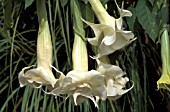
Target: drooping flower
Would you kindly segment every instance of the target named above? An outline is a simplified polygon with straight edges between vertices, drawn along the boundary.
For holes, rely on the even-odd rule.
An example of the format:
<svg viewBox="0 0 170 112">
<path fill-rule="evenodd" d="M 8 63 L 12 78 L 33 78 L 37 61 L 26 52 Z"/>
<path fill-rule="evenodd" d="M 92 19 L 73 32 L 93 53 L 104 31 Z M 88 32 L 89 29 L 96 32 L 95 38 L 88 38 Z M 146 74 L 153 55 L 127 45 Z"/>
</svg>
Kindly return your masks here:
<svg viewBox="0 0 170 112">
<path fill-rule="evenodd" d="M 157 87 L 158 89 L 162 88 L 166 89 L 170 91 L 170 86 L 169 88 L 170 82 L 170 40 L 169 38 L 167 29 L 166 28 L 163 32 L 163 33 L 161 37 L 161 49 L 162 65 L 162 74 L 161 78 L 157 81 Z"/>
<path fill-rule="evenodd" d="M 41 87 L 41 85 L 51 85 L 53 88 L 57 80 L 55 78 L 53 74 L 51 69 L 52 59 L 52 49 L 51 38 L 49 30 L 48 22 L 46 21 L 41 24 L 39 31 L 37 43 L 37 68 L 31 69 L 30 68 L 33 66 L 29 67 L 24 67 L 21 72 L 20 72 L 18 77 L 19 79 L 20 86 L 22 87 L 28 84 L 34 87 Z M 25 71 L 28 69 L 30 69 L 31 70 Z"/>
<path fill-rule="evenodd" d="M 92 100 L 96 107 L 98 107 L 96 102 L 93 96 L 98 96 L 102 98 L 102 99 L 106 99 L 106 91 L 104 83 L 104 77 L 100 72 L 93 70 L 85 72 L 83 71 L 71 70 L 73 71 L 68 72 L 68 73 L 65 78 L 61 81 L 57 87 L 50 92 L 52 94 L 56 96 L 60 96 L 62 94 L 68 94 L 68 97 L 73 97 L 74 102 L 76 105 L 83 102 L 88 99 L 88 98 Z"/>
<path fill-rule="evenodd" d="M 94 56 L 97 58 L 102 57 L 102 56 L 110 54 L 122 48 L 127 45 L 133 41 L 134 41 L 135 37 L 134 39 L 134 34 L 130 31 L 116 30 L 112 28 L 112 27 L 105 24 L 94 24 L 86 21 L 87 24 L 93 29 L 95 36 L 94 38 L 88 38 L 89 43 L 90 43 L 95 46 L 98 46 L 99 52 L 98 50 L 98 55 Z"/>
<path fill-rule="evenodd" d="M 40 0 L 42 1 L 37 0 L 37 8 L 39 23 L 39 27 L 37 43 L 37 68 L 29 69 L 33 66 L 28 67 L 24 67 L 21 72 L 20 72 L 18 77 L 21 88 L 22 87 L 26 85 L 28 85 L 39 88 L 40 87 L 43 85 L 46 85 L 54 87 L 55 84 L 57 80 L 54 76 L 51 69 L 53 68 L 51 67 L 52 61 L 52 48 L 51 37 L 49 29 L 49 25 L 47 19 L 45 4 L 45 0 Z"/>
<path fill-rule="evenodd" d="M 134 34 L 130 31 L 124 31 L 122 25 L 122 21 L 123 21 L 122 17 L 129 16 L 131 16 L 132 15 L 130 11 L 126 10 L 123 9 L 123 2 L 122 4 L 122 8 L 120 9 L 117 4 L 115 0 L 115 2 L 117 6 L 120 16 L 118 19 L 116 19 L 108 14 L 107 12 L 102 5 L 100 1 L 101 0 L 89 0 L 90 4 L 91 4 L 92 8 L 96 15 L 98 19 L 100 24 L 96 24 L 88 22 L 84 20 L 83 21 L 87 24 L 93 29 L 95 36 L 94 38 L 88 38 L 88 40 L 92 45 L 97 46 L 98 46 L 99 49 L 98 54 L 96 57 L 97 58 L 101 57 L 101 56 L 110 54 L 117 50 L 118 50 L 132 42 L 135 38 L 134 39 Z"/>
<path fill-rule="evenodd" d="M 126 77 L 123 77 L 125 74 L 120 67 L 114 65 L 108 64 L 106 64 L 97 59 L 96 60 L 98 64 L 98 66 L 97 71 L 98 71 L 104 75 L 106 84 L 107 96 L 108 99 L 115 100 L 119 98 L 124 94 L 126 93 L 133 88 L 133 84 L 129 89 L 125 89 L 125 87 L 126 83 L 130 80 Z"/>
</svg>

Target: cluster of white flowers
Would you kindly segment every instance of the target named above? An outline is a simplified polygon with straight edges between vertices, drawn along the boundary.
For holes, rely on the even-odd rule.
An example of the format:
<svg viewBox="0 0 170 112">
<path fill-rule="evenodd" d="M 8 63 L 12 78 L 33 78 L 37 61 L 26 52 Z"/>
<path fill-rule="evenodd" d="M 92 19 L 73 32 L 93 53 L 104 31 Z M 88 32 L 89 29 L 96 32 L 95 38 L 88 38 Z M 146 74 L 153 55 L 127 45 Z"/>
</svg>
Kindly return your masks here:
<svg viewBox="0 0 170 112">
<path fill-rule="evenodd" d="M 57 96 L 67 94 L 69 98 L 73 98 L 73 100 L 76 105 L 81 103 L 90 99 L 94 102 L 95 106 L 98 107 L 97 103 L 99 99 L 104 100 L 108 99 L 115 100 L 119 98 L 133 88 L 133 85 L 128 89 L 125 88 L 126 83 L 130 80 L 126 77 L 123 77 L 125 74 L 119 66 L 108 64 L 110 63 L 104 63 L 99 59 L 106 56 L 123 47 L 128 44 L 135 39 L 134 34 L 130 31 L 124 31 L 122 25 L 122 17 L 127 16 L 132 16 L 131 12 L 123 9 L 123 4 L 121 9 L 117 6 L 120 16 L 118 19 L 116 19 L 108 14 L 103 7 L 100 2 L 100 0 L 89 0 L 90 3 L 99 20 L 100 24 L 95 24 L 82 20 L 86 23 L 92 28 L 95 34 L 95 38 L 88 38 L 88 41 L 93 45 L 98 47 L 98 54 L 94 57 L 98 65 L 97 70 L 87 71 L 88 65 L 84 69 L 81 65 L 82 64 L 86 65 L 86 62 L 88 64 L 88 60 L 84 63 L 83 64 L 84 59 L 80 56 L 82 55 L 86 56 L 88 54 L 77 54 L 73 56 L 74 70 L 72 70 L 65 75 L 53 67 L 51 65 L 52 61 L 52 47 L 49 30 L 48 22 L 42 23 L 45 27 L 40 28 L 37 45 L 37 49 L 38 67 L 34 69 L 29 70 L 25 72 L 25 70 L 31 67 L 27 67 L 23 68 L 18 77 L 19 78 L 20 86 L 22 87 L 26 85 L 29 85 L 36 88 L 40 88 L 43 85 L 47 86 L 51 88 L 49 92 L 45 93 L 50 94 Z M 76 52 L 80 53 L 82 50 L 86 51 L 86 47 L 81 48 L 82 42 L 75 48 L 74 54 Z M 52 72 L 52 67 L 61 75 L 58 79 L 55 78 Z M 98 9 L 103 9 L 101 12 L 106 15 L 102 15 Z M 79 58 L 75 59 L 77 55 Z M 79 63 L 79 60 L 83 62 Z M 75 67 L 77 63 L 77 67 Z M 79 40 L 76 41 L 79 42 Z"/>
</svg>

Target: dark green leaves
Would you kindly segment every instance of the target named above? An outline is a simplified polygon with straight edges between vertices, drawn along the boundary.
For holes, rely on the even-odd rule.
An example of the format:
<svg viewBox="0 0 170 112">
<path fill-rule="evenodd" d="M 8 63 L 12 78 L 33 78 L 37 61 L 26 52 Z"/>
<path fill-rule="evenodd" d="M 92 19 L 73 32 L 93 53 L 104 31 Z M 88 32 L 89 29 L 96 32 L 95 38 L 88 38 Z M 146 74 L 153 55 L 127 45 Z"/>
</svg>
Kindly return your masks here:
<svg viewBox="0 0 170 112">
<path fill-rule="evenodd" d="M 130 30 L 134 32 L 135 28 L 134 30 L 135 19 L 136 21 L 136 16 L 135 7 L 134 9 L 131 5 L 128 9 L 132 14 L 132 16 L 130 17 L 126 17 L 127 23 L 129 27 Z"/>
<path fill-rule="evenodd" d="M 157 16 L 156 14 L 158 13 L 155 13 L 155 10 L 153 11 L 150 10 L 145 1 L 146 0 L 139 0 L 136 7 L 136 15 L 140 24 L 141 24 L 143 28 L 152 40 L 155 41 L 157 36 L 158 36 L 159 30 L 159 22 L 157 22 Z"/>
<path fill-rule="evenodd" d="M 166 0 L 164 0 L 163 6 L 162 7 L 160 11 L 162 20 L 162 26 L 165 27 L 166 27 L 166 26 L 168 19 L 168 13 L 167 15 L 168 10 L 166 4 Z"/>
<path fill-rule="evenodd" d="M 90 4 L 81 4 L 82 7 L 81 8 L 83 20 L 84 18 L 85 20 L 90 22 L 94 22 L 94 13 L 92 9 L 91 8 Z"/>
<path fill-rule="evenodd" d="M 139 0 L 137 3 L 136 7 L 131 6 L 127 9 L 131 11 L 132 15 L 132 17 L 125 18 L 127 19 L 127 23 L 130 29 L 130 30 L 135 31 L 135 27 L 134 26 L 136 19 L 136 17 L 139 23 L 152 40 L 153 41 L 159 40 L 159 35 L 161 34 L 162 28 L 166 26 L 168 17 L 167 12 L 168 12 L 167 9 L 166 2 L 164 1 L 165 3 L 162 2 L 162 0 L 161 1 L 149 0 L 150 1 L 144 0 Z"/>
</svg>

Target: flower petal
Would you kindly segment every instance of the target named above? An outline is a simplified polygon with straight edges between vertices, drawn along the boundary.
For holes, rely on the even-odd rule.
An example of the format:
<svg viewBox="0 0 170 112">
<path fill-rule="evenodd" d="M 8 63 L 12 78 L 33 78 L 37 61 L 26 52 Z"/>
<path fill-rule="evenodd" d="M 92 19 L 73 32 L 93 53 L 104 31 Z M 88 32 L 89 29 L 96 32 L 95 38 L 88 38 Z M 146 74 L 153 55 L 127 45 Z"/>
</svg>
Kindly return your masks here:
<svg viewBox="0 0 170 112">
<path fill-rule="evenodd" d="M 123 77 L 124 73 L 125 74 L 119 66 L 112 65 L 110 64 L 106 64 L 102 62 L 98 59 L 96 59 L 96 60 L 98 64 L 98 66 L 97 71 L 98 71 L 104 75 L 105 77 L 106 87 L 107 93 L 107 97 L 113 100 L 116 100 L 117 99 L 127 92 L 134 87 L 133 86 L 132 84 L 132 87 L 128 89 L 124 89 L 126 84 L 129 80 L 127 77 Z"/>
<path fill-rule="evenodd" d="M 124 74 L 124 73 L 120 67 L 115 65 L 107 64 L 106 64 L 102 62 L 98 59 L 96 59 L 96 60 L 98 64 L 98 66 L 97 71 L 98 71 L 106 76 L 107 76 L 111 77 L 116 78 L 116 76 L 123 76 Z"/>
<path fill-rule="evenodd" d="M 79 71 L 75 70 L 73 70 L 69 72 L 68 73 L 66 76 L 67 77 L 73 78 L 72 79 L 73 82 L 71 83 L 83 82 L 87 81 L 87 82 L 93 79 L 93 77 L 95 77 L 99 79 L 104 77 L 97 71 L 93 70 L 86 72 Z"/>
<path fill-rule="evenodd" d="M 120 17 L 117 19 L 116 20 L 116 26 L 118 30 L 121 30 L 122 28 L 122 23 L 123 25 L 122 21 L 123 21 L 122 17 L 132 16 L 132 13 L 130 11 L 126 10 L 123 9 L 124 5 L 124 2 L 122 2 L 121 10 L 119 7 L 116 1 L 116 0 L 115 1 L 116 5 L 119 12 Z"/>
<path fill-rule="evenodd" d="M 118 50 L 129 44 L 137 38 L 134 38 L 134 34 L 130 31 L 117 31 L 116 33 L 116 37 L 117 37 L 115 42 L 116 43 L 112 44 L 112 48 Z"/>
<path fill-rule="evenodd" d="M 88 90 L 87 92 L 85 88 L 83 89 L 80 90 L 82 91 L 78 91 L 76 92 L 72 95 L 74 100 L 75 105 L 79 104 L 83 102 L 89 98 L 91 100 L 92 100 L 96 108 L 97 107 L 98 109 L 98 104 L 96 102 L 94 98 L 90 93 Z"/>
<path fill-rule="evenodd" d="M 106 28 L 103 28 L 104 37 L 101 43 L 103 43 L 107 46 L 111 45 L 115 42 L 116 38 L 116 33 L 114 29 L 110 27 L 106 26 L 104 27 Z"/>
<path fill-rule="evenodd" d="M 51 85 L 53 88 L 57 80 L 55 79 L 52 73 L 52 71 L 45 69 L 42 67 L 37 67 L 39 68 L 28 70 L 25 74 L 24 72 L 25 70 L 30 68 L 31 67 L 32 67 L 31 65 L 30 67 L 27 67 L 23 68 L 21 72 L 20 72 L 18 77 L 19 79 L 20 86 L 22 87 L 28 84 L 34 87 L 36 87 L 35 84 L 36 83 L 39 85 Z"/>
<path fill-rule="evenodd" d="M 94 57 L 97 58 L 98 58 L 105 55 L 108 55 L 116 51 L 117 50 L 118 50 L 124 47 L 129 44 L 137 38 L 134 38 L 134 34 L 130 31 L 117 31 L 116 33 L 116 37 L 114 43 L 110 45 L 107 45 L 103 43 L 100 44 L 99 49 L 99 53 Z"/>
<path fill-rule="evenodd" d="M 94 38 L 87 38 L 90 43 L 95 46 L 98 46 L 100 42 L 101 44 L 102 40 L 106 45 L 110 45 L 111 44 L 116 40 L 112 37 L 115 37 L 115 31 L 113 27 L 105 24 L 96 24 L 88 22 L 84 20 L 85 23 L 87 24 L 93 29 L 95 36 Z M 107 39 L 105 39 L 103 41 L 103 37 Z"/>
<path fill-rule="evenodd" d="M 128 89 L 117 88 L 117 84 L 115 87 L 114 82 L 114 80 L 113 79 L 109 79 L 107 82 L 107 93 L 108 99 L 115 100 L 119 98 L 124 94 L 126 93 L 133 88 L 133 85 Z"/>
<path fill-rule="evenodd" d="M 130 16 L 132 16 L 132 13 L 130 11 L 122 9 L 124 8 L 124 2 L 122 2 L 121 10 L 119 7 L 116 1 L 116 0 L 115 1 L 116 5 L 118 9 L 119 13 L 121 17 Z"/>
<path fill-rule="evenodd" d="M 73 70 L 69 72 L 68 73 L 65 78 L 61 81 L 56 83 L 55 88 L 50 92 L 49 93 L 54 95 L 56 96 L 60 96 L 60 94 L 68 94 L 68 97 L 73 97 L 74 101 L 76 105 L 82 102 L 87 100 L 88 98 L 92 100 L 96 107 L 97 105 L 97 104 L 93 96 L 98 97 L 104 100 L 107 98 L 107 92 L 106 90 L 104 77 L 100 72 L 93 70 L 86 72 L 74 70 Z"/>
<path fill-rule="evenodd" d="M 90 43 L 95 46 L 99 46 L 99 51 L 97 55 L 96 54 L 95 58 L 98 58 L 105 55 L 108 55 L 122 48 L 130 43 L 135 40 L 134 35 L 131 31 L 115 30 L 116 29 L 108 25 L 104 24 L 95 24 L 85 21 L 93 30 L 95 34 L 95 37 L 93 38 L 88 38 L 89 43 Z M 117 22 L 120 19 L 116 19 Z"/>
</svg>

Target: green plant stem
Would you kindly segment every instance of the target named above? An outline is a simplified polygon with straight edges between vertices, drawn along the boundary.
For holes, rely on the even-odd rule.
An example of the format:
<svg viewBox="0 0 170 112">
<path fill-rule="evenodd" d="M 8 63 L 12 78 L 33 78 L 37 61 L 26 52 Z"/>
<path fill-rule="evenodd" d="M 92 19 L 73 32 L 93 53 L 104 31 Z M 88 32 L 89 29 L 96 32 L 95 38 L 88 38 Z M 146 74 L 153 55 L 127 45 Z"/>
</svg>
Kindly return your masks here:
<svg viewBox="0 0 170 112">
<path fill-rule="evenodd" d="M 52 16 L 50 5 L 51 5 L 50 0 L 48 0 L 48 5 L 49 9 L 48 7 L 49 16 L 50 20 L 49 18 L 50 26 L 51 33 L 52 39 L 52 43 L 54 47 L 53 46 L 54 55 L 53 55 L 55 63 L 55 67 L 58 69 L 59 69 L 58 65 L 57 54 L 56 56 L 57 52 L 55 48 L 55 39 L 56 35 L 55 35 L 53 26 L 52 21 L 53 23 Z M 54 26 L 55 26 L 55 25 L 54 24 Z"/>
<path fill-rule="evenodd" d="M 13 89 L 12 84 L 13 80 L 13 66 L 12 68 L 13 62 L 13 58 L 14 44 L 14 39 L 16 34 L 17 24 L 18 26 L 19 17 L 18 17 L 15 24 L 14 28 L 13 32 L 14 31 L 12 36 L 11 45 L 10 58 L 10 88 L 12 93 Z M 14 99 L 12 95 L 12 100 L 14 106 Z"/>
<path fill-rule="evenodd" d="M 4 112 L 5 107 L 7 107 L 7 105 L 10 99 L 13 98 L 13 97 L 17 92 L 19 89 L 20 88 L 16 88 L 13 92 L 12 90 L 12 94 L 8 96 L 7 100 L 3 103 L 3 105 L 0 110 L 0 112 Z"/>
<path fill-rule="evenodd" d="M 67 40 L 64 29 L 63 18 L 62 18 L 59 4 L 59 1 L 57 0 L 56 3 L 57 10 L 58 12 L 59 20 L 61 28 L 62 33 L 61 31 L 61 33 L 63 37 L 65 45 L 67 57 L 68 59 L 68 66 L 71 67 L 71 57 L 70 59 L 71 55 L 70 57 L 70 51 L 71 51 L 68 45 L 68 44 L 70 41 L 71 40 Z"/>
<path fill-rule="evenodd" d="M 36 0 L 37 10 L 38 19 L 39 25 L 41 22 L 43 18 L 45 22 L 46 20 L 47 22 L 47 13 L 45 4 L 45 0 Z"/>
</svg>

